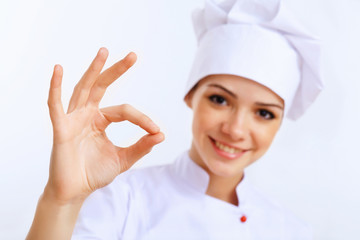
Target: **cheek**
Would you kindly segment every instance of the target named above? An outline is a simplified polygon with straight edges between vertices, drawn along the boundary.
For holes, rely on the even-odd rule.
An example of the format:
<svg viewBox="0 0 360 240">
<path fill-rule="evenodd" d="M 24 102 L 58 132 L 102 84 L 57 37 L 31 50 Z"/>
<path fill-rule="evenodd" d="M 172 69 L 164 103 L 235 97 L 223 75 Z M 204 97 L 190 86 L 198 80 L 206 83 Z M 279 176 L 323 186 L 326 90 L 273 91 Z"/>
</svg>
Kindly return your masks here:
<svg viewBox="0 0 360 240">
<path fill-rule="evenodd" d="M 261 153 L 264 153 L 270 146 L 279 128 L 279 125 L 277 124 L 271 124 L 273 125 L 269 125 L 256 128 L 256 132 L 255 132 L 254 136 L 257 146 Z"/>
<path fill-rule="evenodd" d="M 194 138 L 206 135 L 206 136 L 212 132 L 216 131 L 220 129 L 221 123 L 221 118 L 220 120 L 221 115 L 216 111 L 205 105 L 199 105 L 198 108 L 194 109 L 193 118 L 193 122 L 192 127 Z"/>
</svg>

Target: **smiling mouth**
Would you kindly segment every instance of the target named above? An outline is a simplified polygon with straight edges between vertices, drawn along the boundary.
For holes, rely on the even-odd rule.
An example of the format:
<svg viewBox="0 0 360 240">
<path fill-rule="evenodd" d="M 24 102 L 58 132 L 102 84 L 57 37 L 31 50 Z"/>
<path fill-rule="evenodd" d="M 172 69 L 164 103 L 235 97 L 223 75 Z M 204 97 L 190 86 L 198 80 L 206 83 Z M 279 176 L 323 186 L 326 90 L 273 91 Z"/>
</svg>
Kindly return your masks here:
<svg viewBox="0 0 360 240">
<path fill-rule="evenodd" d="M 225 152 L 233 154 L 236 153 L 240 152 L 241 150 L 236 148 L 230 147 L 219 142 L 214 140 L 214 142 L 216 146 L 217 147 L 221 150 Z"/>
<path fill-rule="evenodd" d="M 230 159 L 238 158 L 244 154 L 248 150 L 244 150 L 237 148 L 235 148 L 217 141 L 214 139 L 210 137 L 210 139 L 215 150 L 220 156 Z"/>
</svg>

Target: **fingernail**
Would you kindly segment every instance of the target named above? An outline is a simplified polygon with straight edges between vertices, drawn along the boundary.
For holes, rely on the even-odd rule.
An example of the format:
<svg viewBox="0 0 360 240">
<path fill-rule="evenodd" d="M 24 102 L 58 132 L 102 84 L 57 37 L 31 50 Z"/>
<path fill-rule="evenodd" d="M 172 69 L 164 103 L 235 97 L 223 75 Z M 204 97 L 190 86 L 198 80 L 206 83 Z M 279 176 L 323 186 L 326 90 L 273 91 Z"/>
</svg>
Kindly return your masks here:
<svg viewBox="0 0 360 240">
<path fill-rule="evenodd" d="M 127 58 L 131 56 L 131 60 L 136 61 L 137 59 L 137 55 L 133 52 L 128 53 L 125 57 L 126 58 Z"/>
<path fill-rule="evenodd" d="M 98 52 L 98 54 L 106 54 L 107 53 L 107 49 L 105 47 L 101 47 Z"/>
<path fill-rule="evenodd" d="M 56 72 L 60 70 L 61 69 L 61 65 L 59 64 L 55 64 L 54 68 L 54 72 Z"/>
<path fill-rule="evenodd" d="M 150 122 L 150 128 L 155 132 L 159 132 L 160 129 L 159 126 L 157 126 L 154 122 Z"/>
<path fill-rule="evenodd" d="M 161 135 L 159 136 L 161 136 L 159 141 L 161 142 L 164 141 L 165 137 L 165 136 L 162 132 Z"/>
</svg>

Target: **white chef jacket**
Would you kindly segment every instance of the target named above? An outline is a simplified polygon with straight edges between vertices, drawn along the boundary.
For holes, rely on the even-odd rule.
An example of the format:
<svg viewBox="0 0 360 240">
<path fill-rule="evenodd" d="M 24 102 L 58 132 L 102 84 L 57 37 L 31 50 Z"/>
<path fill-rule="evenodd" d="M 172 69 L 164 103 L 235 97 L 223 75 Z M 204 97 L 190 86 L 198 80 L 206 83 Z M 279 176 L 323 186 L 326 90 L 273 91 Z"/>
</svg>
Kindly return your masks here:
<svg viewBox="0 0 360 240">
<path fill-rule="evenodd" d="M 86 200 L 81 210 L 72 236 L 72 240 L 87 239 L 113 240 L 117 239 L 132 240 L 196 240 L 202 239 L 211 240 L 224 240 L 229 239 L 250 240 L 305 240 L 312 239 L 311 228 L 289 212 L 271 200 L 251 185 L 245 176 L 237 187 L 236 191 L 239 202 L 238 206 L 233 205 L 205 194 L 208 186 L 209 176 L 203 169 L 190 159 L 187 151 L 177 158 L 173 164 L 131 170 L 118 176 L 111 184 L 94 192 Z M 241 221 L 242 216 L 246 216 L 246 222 Z"/>
</svg>

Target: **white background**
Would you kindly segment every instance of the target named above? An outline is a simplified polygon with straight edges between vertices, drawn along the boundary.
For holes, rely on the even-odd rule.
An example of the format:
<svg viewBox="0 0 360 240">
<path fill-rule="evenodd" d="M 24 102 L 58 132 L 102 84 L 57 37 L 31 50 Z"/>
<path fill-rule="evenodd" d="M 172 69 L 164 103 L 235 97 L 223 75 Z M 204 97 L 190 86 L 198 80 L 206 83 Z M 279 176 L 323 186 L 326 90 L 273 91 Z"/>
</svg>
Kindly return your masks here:
<svg viewBox="0 0 360 240">
<path fill-rule="evenodd" d="M 159 124 L 166 135 L 166 140 L 135 167 L 169 163 L 180 153 L 190 146 L 191 136 L 191 113 L 182 102 L 183 89 L 193 58 L 196 45 L 190 18 L 191 11 L 202 4 L 203 0 L 181 1 L 151 0 L 136 0 L 132 1 L 118 0 L 87 1 L 1 0 L 0 5 L 0 138 L 0 239 L 24 239 L 31 223 L 38 198 L 47 180 L 49 157 L 51 149 L 52 132 L 46 103 L 51 72 L 54 64 L 59 63 L 64 66 L 63 103 L 67 106 L 73 88 L 100 47 L 105 46 L 110 52 L 107 67 L 131 51 L 138 53 L 138 63 L 109 89 L 103 101 L 102 106 L 130 103 L 150 116 Z M 316 102 L 302 119 L 296 122 L 285 121 L 269 153 L 248 169 L 251 180 L 266 192 L 314 227 L 315 239 L 360 239 L 359 227 L 360 223 L 360 160 L 359 154 L 360 116 L 360 67 L 359 63 L 360 49 L 360 1 L 354 0 L 285 0 L 285 3 L 304 24 L 324 40 L 324 77 L 328 85 Z M 126 145 L 135 141 L 143 132 L 125 123 L 112 125 L 106 132 L 116 144 Z"/>
</svg>

